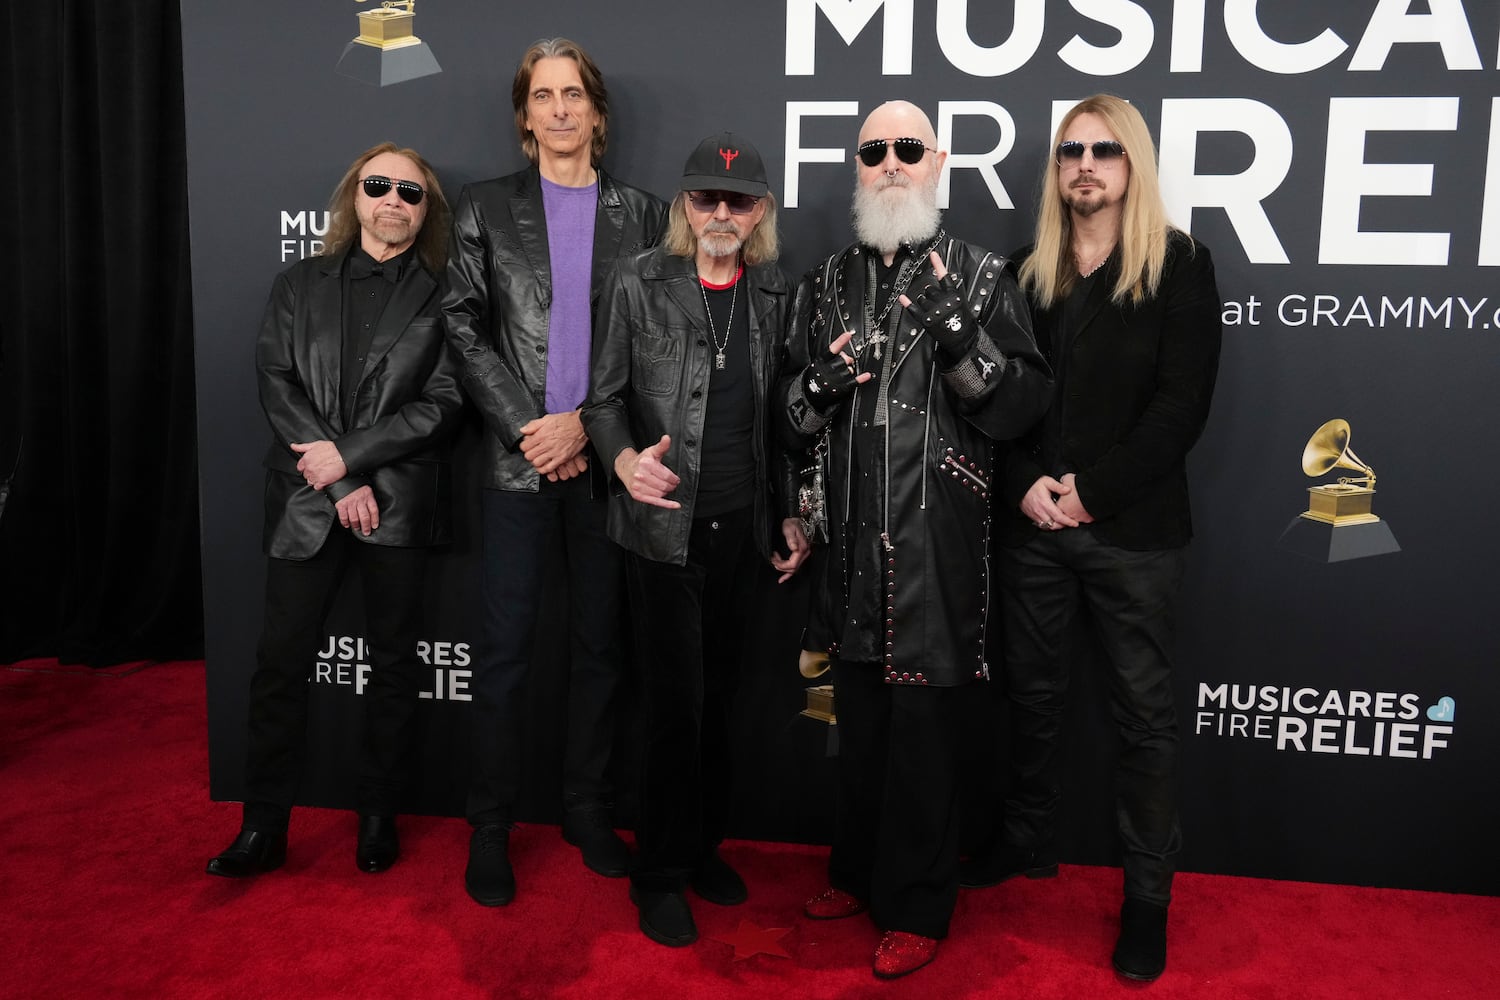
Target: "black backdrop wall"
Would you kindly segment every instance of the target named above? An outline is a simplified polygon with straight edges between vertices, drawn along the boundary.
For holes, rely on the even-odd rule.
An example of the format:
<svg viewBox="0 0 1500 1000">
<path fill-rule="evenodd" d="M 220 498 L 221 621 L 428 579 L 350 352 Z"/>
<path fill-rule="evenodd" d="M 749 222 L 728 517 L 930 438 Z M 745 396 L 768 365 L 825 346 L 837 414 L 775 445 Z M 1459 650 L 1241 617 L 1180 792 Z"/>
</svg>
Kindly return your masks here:
<svg viewBox="0 0 1500 1000">
<path fill-rule="evenodd" d="M 1493 4 L 1454 0 L 1144 3 L 789 0 L 756 8 L 720 0 L 650 6 L 571 0 L 536 6 L 441 0 L 420 4 L 414 24 L 441 71 L 383 86 L 338 72 L 360 5 L 273 0 L 248 6 L 189 0 L 182 4 L 193 237 L 213 795 L 239 794 L 244 704 L 259 609 L 259 456 L 267 436 L 254 397 L 251 344 L 273 273 L 318 246 L 325 196 L 355 152 L 386 137 L 423 150 L 450 188 L 520 167 L 507 96 L 516 57 L 533 38 L 564 33 L 581 41 L 603 65 L 613 96 L 611 170 L 640 185 L 670 193 L 684 155 L 701 136 L 728 127 L 749 135 L 766 155 L 784 211 L 785 268 L 795 274 L 847 238 L 849 156 L 860 118 L 882 99 L 907 96 L 934 115 L 950 166 L 944 191 L 953 232 L 1003 251 L 1025 242 L 1055 116 L 1076 98 L 1104 88 L 1135 100 L 1160 139 L 1163 182 L 1175 219 L 1213 247 L 1225 300 L 1226 343 L 1214 415 L 1191 463 L 1199 528 L 1182 616 L 1179 692 L 1184 738 L 1186 868 L 1204 871 L 1484 892 L 1500 892 L 1500 804 L 1490 792 L 1497 749 L 1499 623 L 1486 585 L 1497 550 L 1494 375 L 1500 319 L 1491 273 L 1500 258 L 1500 101 L 1495 94 L 1500 16 Z M 767 587 L 740 733 L 744 771 L 737 829 L 744 835 L 818 840 L 829 827 L 827 727 L 798 716 L 804 683 L 794 670 L 800 590 Z M 460 811 L 469 661 L 475 637 L 473 495 L 465 493 L 463 534 L 441 567 L 431 607 L 426 781 L 412 808 Z M 1349 420 L 1357 453 L 1380 470 L 1375 509 L 1401 546 L 1387 555 L 1332 561 L 1289 549 L 1282 535 L 1309 500 L 1300 459 L 1311 432 L 1333 417 Z M 1104 700 L 1084 629 L 1077 659 L 1064 857 L 1095 862 L 1112 860 Z M 347 605 L 316 662 L 319 738 L 307 801 L 343 805 L 362 674 L 358 616 Z M 546 669 L 535 686 L 529 815 L 555 818 L 558 670 Z M 977 837 L 996 766 L 995 686 L 975 688 L 973 746 Z"/>
<path fill-rule="evenodd" d="M 144 658 L 196 657 L 202 653 L 190 286 L 179 10 L 175 0 L 143 0 L 127 4 L 72 0 L 54 3 L 10 3 L 0 10 L 0 165 L 9 224 L 0 245 L 0 272 L 6 279 L 7 306 L 0 317 L 0 498 L 0 663 L 37 655 L 99 665 Z"/>
</svg>

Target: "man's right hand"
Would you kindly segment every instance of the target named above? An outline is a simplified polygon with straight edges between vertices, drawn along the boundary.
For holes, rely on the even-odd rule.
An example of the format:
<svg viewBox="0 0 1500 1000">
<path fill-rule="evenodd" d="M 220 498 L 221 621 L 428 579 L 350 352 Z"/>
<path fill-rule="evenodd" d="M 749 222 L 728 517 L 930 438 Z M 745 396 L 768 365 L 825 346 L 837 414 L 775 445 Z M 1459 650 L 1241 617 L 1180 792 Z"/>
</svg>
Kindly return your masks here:
<svg viewBox="0 0 1500 1000">
<path fill-rule="evenodd" d="M 667 509 L 680 509 L 680 503 L 665 497 L 680 484 L 680 478 L 662 462 L 671 444 L 670 435 L 663 435 L 657 443 L 639 452 L 632 448 L 625 449 L 616 457 L 614 465 L 616 475 L 634 500 Z"/>
<path fill-rule="evenodd" d="M 812 360 L 802 372 L 802 386 L 804 398 L 810 406 L 821 414 L 828 414 L 852 394 L 856 386 L 869 381 L 874 375 L 869 372 L 855 373 L 853 357 L 843 352 L 853 337 L 852 331 L 847 331 L 829 345 L 828 353 Z"/>
</svg>

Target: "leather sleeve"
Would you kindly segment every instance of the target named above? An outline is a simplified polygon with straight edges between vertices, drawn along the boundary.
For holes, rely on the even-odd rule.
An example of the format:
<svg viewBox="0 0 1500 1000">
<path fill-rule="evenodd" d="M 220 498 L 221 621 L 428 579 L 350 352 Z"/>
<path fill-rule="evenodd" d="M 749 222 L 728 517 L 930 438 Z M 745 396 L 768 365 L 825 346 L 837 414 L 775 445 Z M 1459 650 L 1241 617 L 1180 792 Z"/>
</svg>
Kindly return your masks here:
<svg viewBox="0 0 1500 1000">
<path fill-rule="evenodd" d="M 444 326 L 448 344 L 459 360 L 463 387 L 481 413 L 487 426 L 508 449 L 515 450 L 522 437 L 520 428 L 541 414 L 532 395 L 496 347 L 504 340 L 491 334 L 491 324 L 504 318 L 491 316 L 489 288 L 489 239 L 482 213 L 469 188 L 465 188 L 455 209 L 447 274 L 447 292 L 443 301 Z"/>
<path fill-rule="evenodd" d="M 595 319 L 594 346 L 589 396 L 581 410 L 581 421 L 610 479 L 614 481 L 614 462 L 620 453 L 634 445 L 625 401 L 630 391 L 632 349 L 627 286 L 634 278 L 639 258 L 625 258 L 620 261 L 604 285 Z"/>
<path fill-rule="evenodd" d="M 319 413 L 305 390 L 296 367 L 293 338 L 296 295 L 290 270 L 277 275 L 264 314 L 256 348 L 257 383 L 261 405 L 279 445 L 290 456 L 293 470 L 298 457 L 287 447 L 291 442 L 333 441 L 337 436 Z"/>
</svg>

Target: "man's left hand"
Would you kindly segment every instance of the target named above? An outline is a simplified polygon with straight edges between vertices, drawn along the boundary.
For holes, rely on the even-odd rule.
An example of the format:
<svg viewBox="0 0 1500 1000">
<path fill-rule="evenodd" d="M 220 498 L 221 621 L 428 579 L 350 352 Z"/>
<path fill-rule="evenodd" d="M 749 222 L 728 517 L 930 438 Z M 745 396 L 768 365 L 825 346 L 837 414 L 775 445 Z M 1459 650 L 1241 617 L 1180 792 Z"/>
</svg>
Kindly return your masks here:
<svg viewBox="0 0 1500 1000">
<path fill-rule="evenodd" d="M 580 453 L 589 440 L 580 419 L 578 410 L 569 412 L 546 414 L 531 421 L 520 428 L 522 434 L 521 449 L 524 455 L 540 474 L 549 477 Z M 571 478 L 570 474 L 562 474 L 558 478 Z"/>
<path fill-rule="evenodd" d="M 347 468 L 337 447 L 330 440 L 321 440 L 309 443 L 290 443 L 290 448 L 301 455 L 296 468 L 314 490 L 322 490 L 329 485 L 342 479 L 347 475 Z"/>
<path fill-rule="evenodd" d="M 783 535 L 790 555 L 784 557 L 773 551 L 771 558 L 772 567 L 782 573 L 777 584 L 784 583 L 792 577 L 811 553 L 811 545 L 806 535 L 800 518 L 786 518 L 782 524 Z"/>
<path fill-rule="evenodd" d="M 930 254 L 935 279 L 924 284 L 914 300 L 903 293 L 899 299 L 900 303 L 937 343 L 947 356 L 956 362 L 967 355 L 978 336 L 978 328 L 972 316 L 965 308 L 960 277 L 947 271 L 940 256 L 935 251 Z"/>
<path fill-rule="evenodd" d="M 335 503 L 341 525 L 368 536 L 379 526 L 379 508 L 371 487 L 365 484 Z"/>
</svg>

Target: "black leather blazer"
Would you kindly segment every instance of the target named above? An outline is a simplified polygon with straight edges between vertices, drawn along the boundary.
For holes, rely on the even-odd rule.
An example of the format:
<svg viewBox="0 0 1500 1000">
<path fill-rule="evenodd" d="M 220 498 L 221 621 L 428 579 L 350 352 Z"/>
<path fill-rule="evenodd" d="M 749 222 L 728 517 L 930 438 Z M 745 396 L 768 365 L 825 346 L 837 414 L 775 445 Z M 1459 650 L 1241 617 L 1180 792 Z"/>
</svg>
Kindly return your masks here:
<svg viewBox="0 0 1500 1000">
<path fill-rule="evenodd" d="M 457 365 L 445 346 L 440 316 L 441 284 L 422 267 L 410 267 L 393 292 L 376 329 L 359 383 L 352 387 L 341 385 L 343 256 L 304 258 L 275 279 L 257 343 L 256 358 L 260 400 L 275 437 L 266 457 L 264 546 L 268 556 L 302 560 L 314 556 L 338 521 L 333 503 L 365 484 L 372 486 L 380 511 L 380 527 L 361 541 L 396 546 L 424 546 L 448 542 L 451 531 L 451 481 L 446 434 L 462 407 Z M 295 469 L 299 458 L 287 445 L 326 439 L 337 445 L 349 474 L 322 492 L 312 490 Z M 347 393 L 358 394 L 348 423 L 341 403 Z"/>
<path fill-rule="evenodd" d="M 622 261 L 601 302 L 589 398 L 582 418 L 613 484 L 609 513 L 609 536 L 628 550 L 658 562 L 686 563 L 701 462 L 701 438 L 706 418 L 710 377 L 709 327 L 695 262 L 658 248 Z M 776 439 L 769 403 L 784 361 L 790 288 L 775 263 L 747 266 L 740 285 L 749 310 L 749 345 L 754 407 L 752 443 L 757 474 L 753 502 L 758 550 L 767 557 L 782 542 L 781 520 L 795 514 L 797 461 Z M 665 462 L 682 480 L 671 496 L 683 505 L 674 511 L 637 502 L 613 476 L 613 461 L 626 447 L 645 448 L 657 442 L 664 433 L 673 440 Z"/>
<path fill-rule="evenodd" d="M 1132 550 L 1174 548 L 1188 543 L 1192 532 L 1185 458 L 1205 426 L 1216 378 L 1221 340 L 1221 308 L 1210 251 L 1185 233 L 1173 232 L 1158 295 L 1135 306 L 1114 306 L 1108 294 L 1118 272 L 1118 259 L 1112 257 L 1101 281 L 1094 282 L 1077 331 L 1064 346 L 1060 307 L 1033 311 L 1033 327 L 1038 345 L 1051 363 L 1064 348 L 1067 353 L 1047 416 L 1007 457 L 1000 499 L 1002 543 L 1011 546 L 1024 543 L 1038 529 L 1018 510 L 1021 497 L 1042 474 L 1057 476 L 1062 470 L 1041 467 L 1041 437 L 1051 426 L 1062 442 L 1062 460 L 1075 475 L 1079 498 L 1095 522 L 1088 528 L 1106 543 Z"/>
<path fill-rule="evenodd" d="M 518 448 L 522 426 L 544 413 L 549 319 L 553 285 L 539 170 L 534 166 L 514 174 L 465 187 L 456 208 L 443 312 L 448 341 L 461 360 L 464 389 L 480 410 L 486 426 L 481 484 L 490 488 L 537 491 L 539 475 Z M 592 275 L 592 311 L 596 313 L 601 289 L 614 272 L 616 260 L 654 244 L 663 227 L 667 206 L 654 195 L 619 182 L 599 169 Z"/>
</svg>

